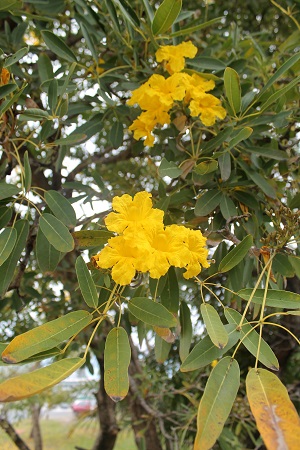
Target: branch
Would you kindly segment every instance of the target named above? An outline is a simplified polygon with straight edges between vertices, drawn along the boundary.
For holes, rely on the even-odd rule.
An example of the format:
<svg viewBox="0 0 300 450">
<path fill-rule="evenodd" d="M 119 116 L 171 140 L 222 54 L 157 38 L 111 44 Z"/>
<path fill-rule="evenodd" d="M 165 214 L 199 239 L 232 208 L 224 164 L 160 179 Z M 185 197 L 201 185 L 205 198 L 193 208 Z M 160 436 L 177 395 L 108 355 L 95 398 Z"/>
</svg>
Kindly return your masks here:
<svg viewBox="0 0 300 450">
<path fill-rule="evenodd" d="M 3 430 L 4 430 L 14 443 L 20 450 L 31 450 L 18 434 L 14 428 L 9 422 L 8 420 L 3 417 L 0 417 L 0 425 Z"/>
</svg>

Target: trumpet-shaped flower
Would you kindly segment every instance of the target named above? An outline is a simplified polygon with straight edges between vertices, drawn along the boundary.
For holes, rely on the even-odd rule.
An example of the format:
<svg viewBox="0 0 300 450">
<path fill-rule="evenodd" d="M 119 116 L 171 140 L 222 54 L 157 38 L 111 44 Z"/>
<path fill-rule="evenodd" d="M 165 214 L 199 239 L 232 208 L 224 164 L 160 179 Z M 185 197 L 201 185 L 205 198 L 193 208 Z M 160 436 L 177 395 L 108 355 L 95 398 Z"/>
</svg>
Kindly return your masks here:
<svg viewBox="0 0 300 450">
<path fill-rule="evenodd" d="M 197 47 L 194 46 L 191 41 L 187 41 L 189 42 L 184 42 L 176 46 L 163 46 L 158 49 L 156 53 L 156 58 L 157 62 L 165 61 L 166 63 L 165 67 L 167 71 L 171 74 L 176 72 L 180 72 L 184 68 L 185 64 L 185 57 L 194 58 L 197 52 Z"/>
<path fill-rule="evenodd" d="M 137 248 L 132 241 L 127 239 L 123 236 L 116 236 L 108 239 L 108 245 L 102 249 L 100 253 L 92 258 L 93 263 L 100 268 L 109 269 L 107 268 L 112 268 L 112 277 L 115 282 L 121 285 L 128 285 L 134 277 L 137 270 L 140 270 L 140 266 L 139 262 L 143 257 L 145 252 L 142 248 Z"/>
<path fill-rule="evenodd" d="M 214 81 L 205 79 L 197 74 L 194 74 L 191 76 L 186 77 L 185 82 L 186 80 L 186 91 L 185 102 L 188 103 L 191 99 L 195 99 L 199 96 L 201 96 L 201 94 L 211 90 L 214 89 L 215 85 Z"/>
<path fill-rule="evenodd" d="M 192 116 L 199 116 L 203 124 L 207 126 L 212 126 L 215 122 L 217 117 L 221 119 L 224 119 L 226 115 L 226 111 L 221 105 L 220 100 L 211 94 L 201 93 L 195 100 L 191 100 L 189 107 Z"/>
<path fill-rule="evenodd" d="M 159 209 L 153 209 L 152 207 L 151 194 L 145 191 L 143 191 L 136 194 L 133 199 L 130 195 L 125 194 L 120 197 L 117 196 L 113 198 L 112 206 L 115 212 L 109 213 L 105 221 L 108 230 L 120 233 L 131 230 L 136 233 L 140 230 L 152 229 L 154 227 L 163 227 L 163 220 L 164 212 Z"/>
<path fill-rule="evenodd" d="M 186 272 L 183 274 L 184 278 L 188 279 L 198 275 L 201 271 L 201 266 L 205 268 L 209 267 L 209 264 L 207 260 L 208 254 L 208 249 L 205 248 L 206 242 L 206 238 L 202 234 L 200 230 L 192 230 L 186 228 L 186 234 L 184 240 L 189 252 L 189 259 L 186 266 Z"/>
</svg>

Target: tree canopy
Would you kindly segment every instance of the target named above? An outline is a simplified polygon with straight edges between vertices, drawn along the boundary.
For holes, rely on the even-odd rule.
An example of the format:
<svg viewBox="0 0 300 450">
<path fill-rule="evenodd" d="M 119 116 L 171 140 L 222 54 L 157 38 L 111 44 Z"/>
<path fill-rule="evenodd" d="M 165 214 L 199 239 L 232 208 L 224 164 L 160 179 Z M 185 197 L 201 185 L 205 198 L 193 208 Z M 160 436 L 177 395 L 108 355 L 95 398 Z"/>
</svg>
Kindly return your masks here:
<svg viewBox="0 0 300 450">
<path fill-rule="evenodd" d="M 297 0 L 230 2 L 166 0 L 161 2 L 116 0 L 2 0 L 0 7 L 0 152 L 0 297 L 2 365 L 39 363 L 37 368 L 0 383 L 0 402 L 13 402 L 36 395 L 59 383 L 80 367 L 93 368 L 92 357 L 99 361 L 100 377 L 97 398 L 101 430 L 93 449 L 113 449 L 118 431 L 118 417 L 129 416 L 138 448 L 150 450 L 256 448 L 298 448 L 300 435 L 298 382 L 299 378 L 300 252 L 299 135 L 300 23 Z"/>
</svg>

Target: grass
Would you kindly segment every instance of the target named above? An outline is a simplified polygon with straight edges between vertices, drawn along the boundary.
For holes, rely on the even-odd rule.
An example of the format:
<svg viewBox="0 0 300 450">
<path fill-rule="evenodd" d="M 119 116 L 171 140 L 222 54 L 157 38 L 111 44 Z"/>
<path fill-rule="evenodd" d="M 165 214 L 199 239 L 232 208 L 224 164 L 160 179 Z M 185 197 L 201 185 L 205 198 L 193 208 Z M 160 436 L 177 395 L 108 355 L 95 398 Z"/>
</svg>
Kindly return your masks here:
<svg viewBox="0 0 300 450">
<path fill-rule="evenodd" d="M 75 445 L 88 449 L 92 448 L 92 446 L 98 433 L 98 427 L 94 420 L 89 423 L 85 422 L 74 428 L 74 423 L 68 423 L 45 419 L 41 420 L 41 425 L 43 440 L 43 450 L 74 450 Z M 132 431 L 125 430 L 119 433 L 116 445 L 114 450 L 135 450 L 136 448 Z M 29 438 L 31 427 L 30 419 L 26 419 L 15 425 L 17 431 L 28 446 L 32 449 L 34 448 L 33 440 Z M 2 429 L 0 427 L 0 450 L 17 450 L 16 446 Z M 73 428 L 73 433 L 69 437 L 69 431 Z"/>
</svg>

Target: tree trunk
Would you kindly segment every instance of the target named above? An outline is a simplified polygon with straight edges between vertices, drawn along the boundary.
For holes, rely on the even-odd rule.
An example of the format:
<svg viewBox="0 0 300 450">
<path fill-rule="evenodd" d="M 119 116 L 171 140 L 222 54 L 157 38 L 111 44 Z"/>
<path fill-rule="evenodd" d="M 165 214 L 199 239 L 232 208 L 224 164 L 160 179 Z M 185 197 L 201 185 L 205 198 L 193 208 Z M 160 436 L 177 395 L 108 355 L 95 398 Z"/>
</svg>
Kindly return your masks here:
<svg viewBox="0 0 300 450">
<path fill-rule="evenodd" d="M 117 437 L 119 430 L 117 423 L 116 416 L 116 406 L 115 404 L 106 393 L 104 387 L 104 358 L 97 357 L 100 369 L 100 375 L 99 388 L 96 397 L 98 408 L 98 414 L 100 425 L 100 431 L 92 449 L 93 450 L 111 450 L 114 448 Z"/>
<path fill-rule="evenodd" d="M 41 407 L 38 403 L 34 403 L 36 404 L 33 404 L 31 409 L 32 411 L 32 426 L 31 435 L 29 435 L 33 438 L 35 450 L 42 450 L 43 448 L 42 436 L 41 432 L 40 423 L 40 415 Z"/>
<path fill-rule="evenodd" d="M 18 449 L 23 450 L 31 450 L 18 434 L 14 428 L 9 422 L 8 420 L 2 417 L 0 417 L 0 425 L 3 430 L 4 430 L 14 443 Z"/>
</svg>

